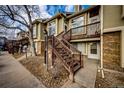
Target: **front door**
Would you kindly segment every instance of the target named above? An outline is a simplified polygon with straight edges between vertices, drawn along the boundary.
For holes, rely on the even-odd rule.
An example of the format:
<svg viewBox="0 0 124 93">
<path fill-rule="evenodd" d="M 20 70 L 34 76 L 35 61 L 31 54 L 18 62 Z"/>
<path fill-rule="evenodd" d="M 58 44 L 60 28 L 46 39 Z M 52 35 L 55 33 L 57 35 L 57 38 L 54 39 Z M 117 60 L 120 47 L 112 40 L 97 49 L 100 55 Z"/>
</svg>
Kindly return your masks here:
<svg viewBox="0 0 124 93">
<path fill-rule="evenodd" d="M 96 59 L 100 59 L 100 44 L 96 42 L 92 42 L 94 43 L 89 43 L 88 46 L 88 58 Z"/>
</svg>

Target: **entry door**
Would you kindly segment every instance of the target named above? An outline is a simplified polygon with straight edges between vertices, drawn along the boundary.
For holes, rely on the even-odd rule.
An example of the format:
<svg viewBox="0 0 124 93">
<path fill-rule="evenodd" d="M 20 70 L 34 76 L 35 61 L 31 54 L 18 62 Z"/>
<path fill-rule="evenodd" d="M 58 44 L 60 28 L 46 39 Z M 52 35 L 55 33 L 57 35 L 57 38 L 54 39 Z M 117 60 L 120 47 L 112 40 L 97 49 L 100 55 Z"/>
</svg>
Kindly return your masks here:
<svg viewBox="0 0 124 93">
<path fill-rule="evenodd" d="M 100 59 L 100 44 L 96 42 L 92 42 L 94 43 L 89 43 L 88 46 L 88 58 L 96 59 Z"/>
</svg>

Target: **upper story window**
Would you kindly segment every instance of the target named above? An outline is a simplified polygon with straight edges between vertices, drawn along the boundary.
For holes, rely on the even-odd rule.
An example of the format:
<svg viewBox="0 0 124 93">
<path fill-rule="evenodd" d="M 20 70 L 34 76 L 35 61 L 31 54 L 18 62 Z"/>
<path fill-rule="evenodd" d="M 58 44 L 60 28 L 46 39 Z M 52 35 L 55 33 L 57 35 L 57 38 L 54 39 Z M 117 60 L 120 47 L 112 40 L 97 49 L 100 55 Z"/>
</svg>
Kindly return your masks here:
<svg viewBox="0 0 124 93">
<path fill-rule="evenodd" d="M 72 19 L 71 24 L 72 24 L 72 28 L 76 28 L 77 27 L 85 25 L 84 24 L 84 17 L 83 16 L 76 18 Z"/>
<path fill-rule="evenodd" d="M 54 35 L 56 30 L 56 26 L 55 21 L 53 21 L 49 23 L 48 24 L 49 35 Z"/>
<path fill-rule="evenodd" d="M 99 7 L 97 7 L 93 8 L 93 9 L 89 11 L 89 23 L 94 23 L 100 21 L 99 11 Z"/>
<path fill-rule="evenodd" d="M 80 27 L 86 24 L 85 23 L 84 16 L 80 16 L 82 17 L 79 17 L 72 19 L 71 23 L 71 27 L 73 31 L 72 30 L 72 34 L 74 34 L 85 33 L 85 31 L 84 27 Z M 78 27 L 80 28 L 77 28 Z"/>
<path fill-rule="evenodd" d="M 33 27 L 33 38 L 37 38 L 37 26 L 36 23 Z"/>
<path fill-rule="evenodd" d="M 90 11 L 90 18 L 96 16 L 100 15 L 99 14 L 99 7 L 96 7 Z"/>
</svg>

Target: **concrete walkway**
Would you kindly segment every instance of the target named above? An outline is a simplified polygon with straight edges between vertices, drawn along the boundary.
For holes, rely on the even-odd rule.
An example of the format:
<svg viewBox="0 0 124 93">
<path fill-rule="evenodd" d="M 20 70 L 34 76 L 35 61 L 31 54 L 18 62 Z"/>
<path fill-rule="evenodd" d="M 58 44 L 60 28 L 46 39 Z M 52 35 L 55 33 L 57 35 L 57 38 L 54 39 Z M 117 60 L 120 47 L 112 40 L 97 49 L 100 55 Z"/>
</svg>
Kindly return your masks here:
<svg viewBox="0 0 124 93">
<path fill-rule="evenodd" d="M 74 82 L 73 82 L 70 80 L 69 80 L 61 87 L 64 88 L 86 88 L 84 86 L 79 84 L 80 83 Z"/>
<path fill-rule="evenodd" d="M 2 55 L 0 55 L 0 87 L 6 88 L 4 87 L 11 88 L 35 88 L 44 87 L 44 85 L 35 77 L 26 69 L 14 58 L 9 54 L 6 52 L 2 52 Z"/>
<path fill-rule="evenodd" d="M 74 77 L 75 81 L 76 82 L 81 85 L 88 88 L 93 88 L 95 85 L 97 70 L 98 64 L 98 60 L 93 60 L 85 58 L 84 59 L 84 68 L 81 69 L 76 73 Z"/>
</svg>

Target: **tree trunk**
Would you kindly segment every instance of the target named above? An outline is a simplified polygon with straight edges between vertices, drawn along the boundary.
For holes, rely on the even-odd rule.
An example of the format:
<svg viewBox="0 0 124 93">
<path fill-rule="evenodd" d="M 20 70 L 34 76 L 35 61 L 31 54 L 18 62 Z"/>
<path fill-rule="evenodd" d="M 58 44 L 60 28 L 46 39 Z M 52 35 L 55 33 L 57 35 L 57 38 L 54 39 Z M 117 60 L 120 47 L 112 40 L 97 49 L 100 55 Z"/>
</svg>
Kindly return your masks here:
<svg viewBox="0 0 124 93">
<path fill-rule="evenodd" d="M 33 39 L 32 30 L 29 31 L 29 36 L 30 48 L 32 55 L 32 56 L 36 56 L 36 51 Z"/>
</svg>

